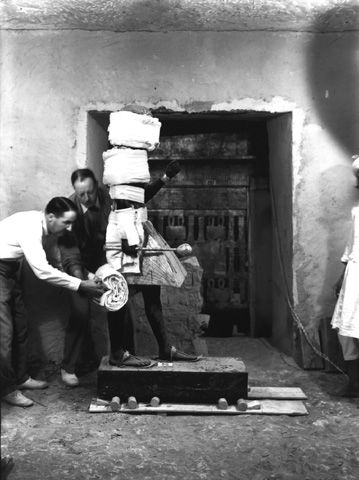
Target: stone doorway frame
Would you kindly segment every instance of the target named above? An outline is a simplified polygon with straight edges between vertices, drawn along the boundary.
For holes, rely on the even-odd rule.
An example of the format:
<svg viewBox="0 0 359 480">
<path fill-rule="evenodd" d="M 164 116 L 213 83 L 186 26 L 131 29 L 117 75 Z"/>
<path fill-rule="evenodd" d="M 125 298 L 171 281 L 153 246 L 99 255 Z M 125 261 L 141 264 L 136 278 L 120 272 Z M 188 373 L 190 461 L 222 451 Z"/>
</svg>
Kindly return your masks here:
<svg viewBox="0 0 359 480">
<path fill-rule="evenodd" d="M 275 130 L 281 119 L 290 117 L 290 135 L 289 139 L 291 146 L 290 150 L 291 164 L 291 234 L 289 250 L 290 257 L 286 263 L 286 273 L 290 286 L 290 301 L 294 309 L 298 304 L 297 284 L 295 262 L 295 242 L 298 231 L 295 212 L 298 186 L 301 180 L 300 173 L 302 160 L 301 147 L 305 118 L 305 112 L 295 104 L 281 97 L 274 97 L 271 101 L 267 102 L 260 99 L 249 98 L 217 103 L 213 102 L 194 102 L 182 104 L 174 101 L 162 101 L 155 103 L 140 101 L 136 102 L 156 111 L 164 109 L 176 113 L 237 113 L 247 112 L 256 115 L 267 116 Z M 106 103 L 98 102 L 82 107 L 79 112 L 77 129 L 76 164 L 78 168 L 93 167 L 88 161 L 89 125 L 91 112 L 109 112 L 121 109 L 128 102 L 120 103 Z M 272 338 L 273 344 L 286 353 L 294 357 L 298 363 L 305 367 L 305 353 L 299 336 L 294 333 L 294 323 L 289 310 L 282 315 L 287 317 L 286 325 L 290 327 L 288 331 L 290 338 L 281 337 L 286 331 L 277 331 L 278 335 Z M 270 169 L 275 160 L 270 158 Z"/>
</svg>

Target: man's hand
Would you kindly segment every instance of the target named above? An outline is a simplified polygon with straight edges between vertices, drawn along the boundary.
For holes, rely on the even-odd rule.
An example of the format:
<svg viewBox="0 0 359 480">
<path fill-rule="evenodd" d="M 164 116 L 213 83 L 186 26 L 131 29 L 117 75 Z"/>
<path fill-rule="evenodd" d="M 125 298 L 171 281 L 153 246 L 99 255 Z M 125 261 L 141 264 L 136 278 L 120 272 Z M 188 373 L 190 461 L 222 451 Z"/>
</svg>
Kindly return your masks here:
<svg viewBox="0 0 359 480">
<path fill-rule="evenodd" d="M 122 249 L 123 253 L 132 257 L 137 257 L 138 254 L 137 249 L 137 245 L 129 246 L 128 241 L 127 239 L 122 239 Z"/>
<path fill-rule="evenodd" d="M 83 280 L 80 284 L 79 288 L 79 292 L 81 292 L 91 297 L 100 297 L 107 289 L 102 283 L 101 281 L 99 282 L 95 280 Z"/>
<path fill-rule="evenodd" d="M 181 170 L 181 168 L 179 162 L 175 160 L 172 160 L 167 166 L 165 171 L 165 175 L 169 178 L 172 178 L 178 174 Z"/>
</svg>

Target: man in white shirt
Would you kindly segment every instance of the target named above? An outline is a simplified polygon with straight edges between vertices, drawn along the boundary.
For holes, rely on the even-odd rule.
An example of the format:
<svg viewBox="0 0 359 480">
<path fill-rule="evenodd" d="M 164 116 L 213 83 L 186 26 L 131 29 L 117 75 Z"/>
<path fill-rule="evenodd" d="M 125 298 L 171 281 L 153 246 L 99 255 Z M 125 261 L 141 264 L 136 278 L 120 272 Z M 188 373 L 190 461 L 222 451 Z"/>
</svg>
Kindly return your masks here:
<svg viewBox="0 0 359 480">
<path fill-rule="evenodd" d="M 103 285 L 94 280 L 83 280 L 69 275 L 53 267 L 48 263 L 42 243 L 44 237 L 51 235 L 60 236 L 66 230 L 70 230 L 77 216 L 77 209 L 74 203 L 64 197 L 55 197 L 46 205 L 45 212 L 37 211 L 18 212 L 0 221 L 0 349 L 1 371 L 7 371 L 7 376 L 1 376 L 1 395 L 3 400 L 10 404 L 20 406 L 30 406 L 34 403 L 19 391 L 25 389 L 41 389 L 47 387 L 47 382 L 32 379 L 27 372 L 27 323 L 18 276 L 21 260 L 25 258 L 38 278 L 57 286 L 84 293 L 90 296 L 101 296 L 106 289 Z"/>
</svg>

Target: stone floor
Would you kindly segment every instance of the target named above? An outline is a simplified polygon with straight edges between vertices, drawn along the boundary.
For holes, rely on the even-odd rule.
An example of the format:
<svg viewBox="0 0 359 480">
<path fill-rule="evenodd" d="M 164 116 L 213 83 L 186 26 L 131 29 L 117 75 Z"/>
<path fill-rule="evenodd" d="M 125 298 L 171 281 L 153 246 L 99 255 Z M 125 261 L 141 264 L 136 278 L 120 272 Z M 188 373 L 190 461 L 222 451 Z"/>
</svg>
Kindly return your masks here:
<svg viewBox="0 0 359 480">
<path fill-rule="evenodd" d="M 292 360 L 271 347 L 265 340 L 242 337 L 233 337 L 224 339 L 207 338 L 209 354 L 241 357 L 247 365 L 250 385 L 273 386 L 298 386 L 308 395 L 307 407 L 310 415 L 297 417 L 252 415 L 234 416 L 174 416 L 110 414 L 89 414 L 88 409 L 91 398 L 96 394 L 96 374 L 90 374 L 82 378 L 81 386 L 70 390 L 60 383 L 58 373 L 50 375 L 50 388 L 44 391 L 29 394 L 37 403 L 28 410 L 2 404 L 2 456 L 11 454 L 16 465 L 9 476 L 9 480 L 92 480 L 96 479 L 117 480 L 208 480 L 263 480 L 268 479 L 287 480 L 357 480 L 359 476 L 359 400 L 342 399 L 334 394 L 346 383 L 343 375 L 301 370 Z"/>
</svg>

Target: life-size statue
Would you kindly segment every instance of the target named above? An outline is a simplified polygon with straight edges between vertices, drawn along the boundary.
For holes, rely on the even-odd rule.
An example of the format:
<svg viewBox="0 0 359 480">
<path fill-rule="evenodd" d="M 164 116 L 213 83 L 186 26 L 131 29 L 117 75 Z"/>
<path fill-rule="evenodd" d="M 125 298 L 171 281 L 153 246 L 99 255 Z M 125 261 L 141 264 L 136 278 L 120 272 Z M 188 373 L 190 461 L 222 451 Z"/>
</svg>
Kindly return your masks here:
<svg viewBox="0 0 359 480">
<path fill-rule="evenodd" d="M 168 165 L 165 173 L 156 185 L 151 184 L 148 163 L 147 152 L 155 149 L 159 142 L 161 123 L 153 117 L 148 109 L 132 105 L 110 115 L 109 141 L 114 147 L 103 153 L 104 165 L 103 184 L 108 185 L 113 208 L 109 216 L 106 238 L 107 261 L 110 265 L 123 274 L 130 286 L 130 295 L 140 290 L 143 296 L 146 314 L 159 347 L 159 358 L 165 360 L 197 361 L 199 357 L 178 351 L 169 341 L 162 311 L 160 292 L 160 285 L 182 286 L 186 273 L 177 257 L 147 219 L 147 210 L 145 205 L 159 189 L 180 171 L 179 162 L 172 162 Z M 115 331 L 119 324 L 110 320 L 109 325 L 111 341 L 111 352 L 110 363 L 116 365 L 123 364 L 123 347 L 120 343 L 120 332 Z M 142 366 L 149 366 L 148 360 L 140 360 Z M 149 252 L 160 248 L 162 252 Z M 133 351 L 133 344 L 128 348 Z"/>
</svg>

